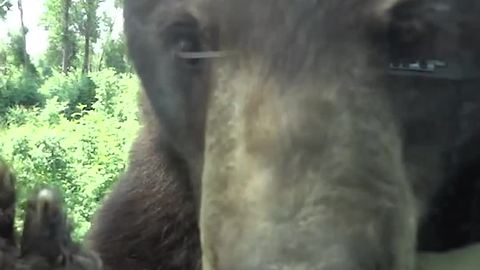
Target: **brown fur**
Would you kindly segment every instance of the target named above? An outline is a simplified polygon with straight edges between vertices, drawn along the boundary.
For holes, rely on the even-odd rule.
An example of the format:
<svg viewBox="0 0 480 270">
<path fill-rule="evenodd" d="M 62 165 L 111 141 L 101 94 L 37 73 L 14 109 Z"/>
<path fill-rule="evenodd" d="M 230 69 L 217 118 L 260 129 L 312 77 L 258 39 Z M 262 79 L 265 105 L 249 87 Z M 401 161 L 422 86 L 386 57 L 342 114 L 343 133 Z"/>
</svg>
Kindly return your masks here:
<svg viewBox="0 0 480 270">
<path fill-rule="evenodd" d="M 127 171 L 104 204 L 98 214 L 89 238 L 93 240 L 92 247 L 100 253 L 106 269 L 194 269 L 199 263 L 199 240 L 193 196 L 190 191 L 188 170 L 184 161 L 159 134 L 159 126 L 147 111 L 144 118 L 150 120 L 149 125 L 143 128 L 139 137 L 134 144 L 131 162 Z"/>
</svg>

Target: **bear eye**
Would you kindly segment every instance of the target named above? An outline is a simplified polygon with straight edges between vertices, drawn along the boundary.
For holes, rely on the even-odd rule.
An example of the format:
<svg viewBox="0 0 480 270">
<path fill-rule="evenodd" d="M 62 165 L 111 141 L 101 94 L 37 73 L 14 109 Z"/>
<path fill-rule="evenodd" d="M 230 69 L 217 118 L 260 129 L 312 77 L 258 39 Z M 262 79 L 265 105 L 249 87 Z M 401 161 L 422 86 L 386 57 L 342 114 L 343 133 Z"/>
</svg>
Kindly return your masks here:
<svg viewBox="0 0 480 270">
<path fill-rule="evenodd" d="M 180 52 L 198 52 L 199 50 L 199 46 L 197 41 L 192 38 L 186 37 L 182 37 L 184 38 L 180 38 L 177 42 L 177 51 Z"/>
<path fill-rule="evenodd" d="M 167 45 L 171 50 L 176 61 L 191 67 L 195 67 L 201 62 L 200 59 L 193 57 L 186 57 L 185 54 L 198 53 L 202 51 L 202 44 L 201 31 L 196 20 L 190 17 L 186 17 L 181 20 L 174 23 L 167 27 L 166 35 L 167 39 L 166 38 Z"/>
<path fill-rule="evenodd" d="M 171 50 L 176 61 L 189 67 L 197 67 L 202 64 L 205 60 L 222 57 L 228 54 L 223 51 L 213 50 L 209 50 L 210 47 L 206 41 L 204 36 L 196 20 L 189 17 L 186 19 L 172 24 L 166 28 L 166 40 L 165 38 L 166 45 Z"/>
<path fill-rule="evenodd" d="M 199 38 L 192 36 L 185 36 L 178 38 L 175 43 L 176 50 L 175 48 L 175 54 L 177 58 L 190 66 L 197 66 L 200 62 L 201 58 L 191 57 L 187 57 L 191 54 L 194 53 L 198 53 L 202 51 L 201 44 Z"/>
</svg>

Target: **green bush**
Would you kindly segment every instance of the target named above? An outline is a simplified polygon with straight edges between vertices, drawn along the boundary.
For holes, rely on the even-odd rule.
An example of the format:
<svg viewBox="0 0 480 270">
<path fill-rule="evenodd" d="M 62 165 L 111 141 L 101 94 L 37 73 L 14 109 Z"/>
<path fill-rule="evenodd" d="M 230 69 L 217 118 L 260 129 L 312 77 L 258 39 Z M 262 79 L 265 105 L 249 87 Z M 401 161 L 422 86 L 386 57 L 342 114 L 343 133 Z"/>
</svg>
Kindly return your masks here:
<svg viewBox="0 0 480 270">
<path fill-rule="evenodd" d="M 12 165 L 17 174 L 20 203 L 19 220 L 22 220 L 24 203 L 27 193 L 40 184 L 48 184 L 57 187 L 64 195 L 69 212 L 75 223 L 74 237 L 80 240 L 89 228 L 92 216 L 101 201 L 108 192 L 118 176 L 125 168 L 131 143 L 139 127 L 136 99 L 138 88 L 138 80 L 131 75 L 116 75 L 107 70 L 92 75 L 92 80 L 97 87 L 96 95 L 98 100 L 92 104 L 92 109 L 88 109 L 84 106 L 76 106 L 74 114 L 67 118 L 62 112 L 71 105 L 69 98 L 75 87 L 73 82 L 78 78 L 55 74 L 42 87 L 42 93 L 49 93 L 50 97 L 43 108 L 31 109 L 16 107 L 8 111 L 5 129 L 0 130 L 0 156 Z M 62 92 L 60 84 L 71 88 Z M 55 96 L 53 91 L 64 97 Z"/>
<path fill-rule="evenodd" d="M 136 120 L 137 100 L 136 102 L 137 92 L 130 91 L 130 89 L 138 89 L 140 84 L 132 74 L 117 74 L 114 69 L 105 69 L 99 72 L 91 73 L 90 77 L 97 87 L 96 92 L 96 104 L 94 105 L 95 109 L 103 111 L 113 117 L 115 117 L 120 121 L 127 121 L 129 117 L 134 117 Z"/>
<path fill-rule="evenodd" d="M 39 110 L 35 108 L 31 109 L 26 108 L 22 106 L 17 106 L 9 108 L 8 107 L 5 117 L 5 121 L 4 121 L 8 126 L 13 125 L 24 125 L 30 122 L 35 122 L 38 111 Z"/>
<path fill-rule="evenodd" d="M 4 69 L 4 73 L 0 77 L 0 116 L 4 116 L 7 111 L 11 108 L 20 105 L 28 107 L 31 107 L 44 104 L 45 98 L 38 91 L 41 82 L 39 78 L 30 73 L 19 68 Z"/>
<path fill-rule="evenodd" d="M 67 102 L 68 105 L 64 112 L 68 119 L 75 113 L 79 112 L 79 105 L 84 105 L 90 109 L 95 101 L 95 90 L 96 86 L 89 76 L 85 75 L 78 71 L 74 71 L 67 74 L 54 70 L 51 75 L 40 88 L 39 92 L 44 95 L 48 99 L 57 98 L 61 102 Z"/>
</svg>

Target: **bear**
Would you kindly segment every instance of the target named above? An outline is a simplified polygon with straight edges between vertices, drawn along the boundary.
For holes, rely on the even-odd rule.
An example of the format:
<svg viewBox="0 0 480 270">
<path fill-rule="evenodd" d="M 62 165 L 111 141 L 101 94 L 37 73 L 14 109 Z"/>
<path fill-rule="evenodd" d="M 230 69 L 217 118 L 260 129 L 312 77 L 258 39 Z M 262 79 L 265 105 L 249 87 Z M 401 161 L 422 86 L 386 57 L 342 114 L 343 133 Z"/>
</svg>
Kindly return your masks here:
<svg viewBox="0 0 480 270">
<path fill-rule="evenodd" d="M 448 61 L 460 51 L 478 55 L 478 46 L 466 46 L 465 36 L 480 13 L 474 7 L 469 14 L 461 11 L 477 5 L 471 0 L 319 0 L 313 1 L 257 0 L 124 0 L 125 31 L 129 53 L 141 82 L 140 102 L 143 126 L 132 148 L 128 167 L 96 214 L 88 238 L 89 246 L 99 254 L 106 269 L 173 269 L 238 270 L 271 269 L 414 270 L 417 247 L 428 247 L 434 239 L 419 229 L 427 223 L 440 190 L 450 184 L 448 165 L 456 147 L 450 143 L 458 137 L 456 101 L 458 96 L 455 88 L 444 80 L 430 81 L 422 78 L 440 76 L 446 64 L 436 58 L 445 56 Z M 392 57 L 395 61 L 407 61 L 406 70 L 387 71 Z M 419 56 L 427 59 L 418 63 L 409 58 Z M 414 76 L 401 76 L 413 70 Z M 460 22 L 470 27 L 459 27 Z"/>
</svg>

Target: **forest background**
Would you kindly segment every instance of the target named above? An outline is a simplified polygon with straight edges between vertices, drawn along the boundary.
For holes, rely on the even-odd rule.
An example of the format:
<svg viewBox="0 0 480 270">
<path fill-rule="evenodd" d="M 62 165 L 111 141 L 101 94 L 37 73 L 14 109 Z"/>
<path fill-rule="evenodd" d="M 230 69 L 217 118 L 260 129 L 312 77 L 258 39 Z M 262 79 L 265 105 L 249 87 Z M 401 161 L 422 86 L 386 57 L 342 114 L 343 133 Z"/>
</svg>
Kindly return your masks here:
<svg viewBox="0 0 480 270">
<path fill-rule="evenodd" d="M 19 195 L 16 227 L 21 228 L 26 197 L 33 188 L 46 184 L 56 187 L 64 196 L 69 215 L 75 226 L 74 238 L 81 240 L 89 229 L 93 214 L 102 200 L 125 167 L 130 146 L 139 128 L 137 105 L 138 80 L 132 72 L 132 67 L 127 58 L 124 37 L 121 30 L 122 0 L 0 0 L 0 157 L 12 166 L 17 176 L 17 187 Z"/>
</svg>

